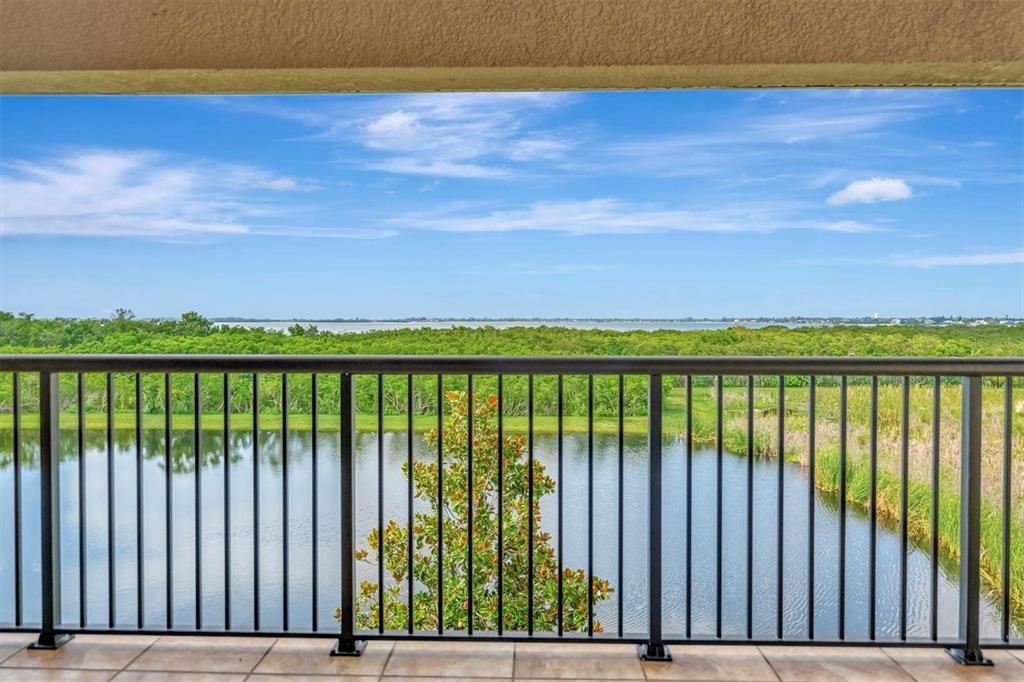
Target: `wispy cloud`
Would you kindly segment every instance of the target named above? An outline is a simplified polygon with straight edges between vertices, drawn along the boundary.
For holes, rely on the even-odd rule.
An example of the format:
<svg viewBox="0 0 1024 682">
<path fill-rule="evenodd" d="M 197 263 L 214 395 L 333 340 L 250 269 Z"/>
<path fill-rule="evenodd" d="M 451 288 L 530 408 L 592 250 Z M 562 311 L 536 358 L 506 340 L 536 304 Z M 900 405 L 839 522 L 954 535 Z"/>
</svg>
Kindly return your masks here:
<svg viewBox="0 0 1024 682">
<path fill-rule="evenodd" d="M 345 163 L 373 171 L 397 174 L 464 179 L 506 179 L 524 175 L 532 163 L 558 161 L 577 144 L 572 132 L 543 128 L 537 119 L 544 114 L 570 105 L 580 97 L 570 93 L 512 92 L 508 93 L 458 93 L 405 95 L 376 98 L 359 104 L 313 111 L 271 102 L 265 105 L 258 100 L 223 100 L 221 104 L 240 110 L 297 121 L 317 129 L 312 138 L 337 144 Z"/>
<path fill-rule="evenodd" d="M 899 255 L 891 257 L 890 262 L 895 265 L 923 268 L 963 266 L 1023 265 L 1024 265 L 1024 249 L 1007 251 L 916 256 L 918 255 Z"/>
<path fill-rule="evenodd" d="M 800 216 L 792 204 L 768 203 L 705 209 L 669 208 L 625 202 L 615 198 L 598 198 L 579 201 L 541 201 L 524 206 L 482 212 L 458 208 L 427 213 L 411 213 L 386 221 L 396 227 L 462 233 L 493 233 L 525 231 L 561 233 L 575 235 L 636 234 L 681 231 L 686 232 L 740 233 L 805 229 L 846 233 L 879 232 L 880 228 L 850 220 L 820 221 Z"/>
<path fill-rule="evenodd" d="M 827 203 L 832 206 L 839 206 L 854 203 L 863 203 L 867 204 L 908 199 L 913 196 L 912 188 L 902 179 L 874 177 L 869 179 L 853 181 L 844 188 L 828 197 Z"/>
<path fill-rule="evenodd" d="M 616 175 L 628 174 L 667 177 L 704 177 L 718 182 L 720 187 L 734 187 L 736 178 L 751 177 L 769 178 L 778 174 L 780 168 L 789 168 L 786 191 L 793 190 L 793 181 L 811 188 L 878 175 L 908 178 L 920 164 L 909 164 L 905 145 L 911 141 L 918 156 L 926 149 L 931 157 L 947 158 L 954 154 L 977 154 L 980 149 L 943 150 L 929 146 L 929 141 L 909 137 L 916 121 L 939 114 L 957 97 L 955 93 L 932 91 L 863 91 L 811 90 L 797 92 L 765 93 L 715 117 L 682 113 L 678 132 L 645 133 L 641 130 L 586 146 L 589 156 L 582 168 L 595 174 Z M 943 184 L 956 184 L 957 180 L 941 179 Z"/>
<path fill-rule="evenodd" d="M 284 195 L 319 189 L 314 181 L 275 174 L 257 167 L 177 157 L 151 150 L 90 149 L 73 151 L 39 161 L 12 161 L 4 164 L 0 182 L 0 235 L 65 235 L 91 237 L 191 238 L 202 235 L 271 234 L 282 236 L 321 236 L 365 238 L 364 230 L 292 228 L 252 224 L 286 213 L 278 199 Z"/>
<path fill-rule="evenodd" d="M 570 275 L 606 272 L 613 269 L 614 267 L 606 264 L 592 263 L 567 263 L 545 264 L 522 263 L 514 265 L 516 269 L 521 271 L 525 274 L 532 275 Z"/>
<path fill-rule="evenodd" d="M 366 169 L 399 174 L 430 176 L 436 178 L 485 179 L 492 179 L 509 177 L 513 173 L 505 168 L 483 165 L 440 160 L 428 160 L 411 157 L 393 157 L 367 163 Z"/>
</svg>

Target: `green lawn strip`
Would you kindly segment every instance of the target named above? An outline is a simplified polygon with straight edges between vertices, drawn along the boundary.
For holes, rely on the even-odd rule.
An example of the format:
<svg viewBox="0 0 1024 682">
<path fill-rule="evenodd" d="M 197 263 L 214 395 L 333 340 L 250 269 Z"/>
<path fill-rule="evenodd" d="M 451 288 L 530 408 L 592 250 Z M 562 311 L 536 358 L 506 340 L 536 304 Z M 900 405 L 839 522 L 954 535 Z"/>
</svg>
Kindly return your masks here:
<svg viewBox="0 0 1024 682">
<path fill-rule="evenodd" d="M 534 432 L 540 434 L 556 434 L 558 427 L 556 416 L 534 416 Z M 566 415 L 563 421 L 564 433 L 587 433 L 588 423 L 587 417 Z M 312 419 L 310 414 L 288 414 L 289 431 L 309 431 L 312 427 Z M 594 433 L 615 434 L 618 429 L 617 417 L 595 417 L 594 422 Z M 624 418 L 624 432 L 630 434 L 645 434 L 647 430 L 647 418 L 642 416 Z M 384 415 L 384 431 L 405 431 L 409 420 L 407 415 Z M 373 414 L 356 414 L 356 430 L 368 432 L 377 431 L 378 417 Z M 423 433 L 437 427 L 436 415 L 415 415 L 413 421 L 414 431 Z M 201 418 L 201 428 L 205 431 L 223 430 L 224 414 L 204 414 Z M 340 417 L 336 414 L 319 414 L 318 429 L 327 432 L 340 430 Z M 505 416 L 504 425 L 507 432 L 525 432 L 528 427 L 527 416 Z M 232 431 L 252 430 L 252 414 L 232 414 L 229 425 Z M 193 428 L 196 418 L 190 414 L 173 414 L 171 427 L 176 430 L 188 430 Z M 260 429 L 280 430 L 282 422 L 281 414 L 260 414 L 259 419 Z M 143 429 L 164 429 L 166 421 L 165 414 L 145 414 L 143 418 Z M 135 429 L 135 414 L 130 413 L 115 413 L 114 422 L 115 429 Z M 106 429 L 107 415 L 86 414 L 85 427 L 90 430 Z M 39 414 L 23 414 L 20 421 L 23 429 L 39 429 Z M 73 413 L 62 413 L 60 419 L 61 429 L 77 429 L 77 415 Z M 12 415 L 3 413 L 0 417 L 0 429 L 10 429 L 13 425 Z"/>
</svg>

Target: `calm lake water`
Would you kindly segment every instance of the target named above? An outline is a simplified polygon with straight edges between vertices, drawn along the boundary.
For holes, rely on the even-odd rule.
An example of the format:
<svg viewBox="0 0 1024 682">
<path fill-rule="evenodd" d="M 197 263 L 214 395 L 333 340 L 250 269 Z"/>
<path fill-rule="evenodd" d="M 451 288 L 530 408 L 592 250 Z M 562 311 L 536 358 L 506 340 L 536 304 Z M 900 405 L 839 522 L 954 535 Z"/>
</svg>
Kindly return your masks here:
<svg viewBox="0 0 1024 682">
<path fill-rule="evenodd" d="M 595 572 L 624 593 L 626 633 L 645 632 L 647 607 L 647 448 L 644 436 L 627 436 L 624 465 L 625 556 L 623 585 L 616 584 L 618 457 L 616 436 L 596 436 L 595 441 Z M 289 439 L 289 570 L 290 628 L 307 630 L 311 622 L 311 434 L 297 431 Z M 252 432 L 231 433 L 231 591 L 233 627 L 251 628 L 253 614 Z M 278 627 L 282 619 L 282 483 L 279 432 L 260 432 L 261 619 L 264 628 Z M 693 636 L 713 636 L 715 627 L 715 452 L 699 450 L 693 460 Z M 664 445 L 664 625 L 667 635 L 681 635 L 685 626 L 685 460 L 683 442 L 669 438 Z M 726 637 L 745 633 L 746 537 L 746 459 L 724 455 L 723 629 Z M 86 528 L 87 620 L 93 626 L 107 625 L 107 485 L 105 433 L 89 431 L 86 440 Z M 221 434 L 203 432 L 202 539 L 203 621 L 210 629 L 223 626 L 223 475 Z M 134 627 L 137 600 L 134 431 L 115 433 L 115 547 L 117 622 Z M 165 587 L 163 432 L 144 432 L 144 489 L 145 623 L 164 627 Z M 754 467 L 754 636 L 775 637 L 775 612 L 777 463 L 757 461 Z M 786 634 L 801 636 L 806 632 L 808 479 L 798 465 L 785 466 L 785 578 L 784 621 Z M 333 629 L 332 611 L 340 602 L 339 573 L 338 433 L 320 434 L 319 603 L 315 605 L 322 629 Z M 834 637 L 837 630 L 838 503 L 834 496 L 815 494 L 815 636 Z M 173 475 L 174 620 L 186 629 L 194 621 L 194 505 L 192 472 Z M 76 434 L 69 431 L 62 436 L 61 505 L 64 621 L 77 624 L 80 600 L 78 585 L 78 468 Z M 587 567 L 587 445 L 585 435 L 566 435 L 564 464 L 564 566 Z M 25 622 L 39 621 L 38 476 L 35 435 L 27 432 L 23 444 L 26 463 L 22 470 L 24 610 Z M 869 524 L 861 510 L 847 510 L 847 638 L 866 638 Z M 898 635 L 900 542 L 895 529 L 878 528 L 877 632 L 880 638 Z M 13 623 L 13 466 L 0 467 L 0 624 Z M 357 439 L 357 537 L 362 539 L 377 522 L 377 434 L 361 432 Z M 908 635 L 915 638 L 929 635 L 930 559 L 924 548 L 911 547 L 908 557 Z M 386 517 L 405 523 L 405 483 L 400 467 L 406 456 L 406 433 L 385 433 L 384 506 Z M 938 607 L 939 637 L 955 637 L 958 619 L 956 566 L 941 561 Z M 537 436 L 535 455 L 556 476 L 556 437 Z M 998 605 L 986 600 L 982 607 L 982 637 L 998 637 Z M 557 500 L 554 494 L 542 500 L 543 527 L 557 540 Z M 616 596 L 597 605 L 596 617 L 613 633 L 618 619 Z M 191 461 L 192 432 L 175 431 L 174 456 Z M 415 436 L 415 456 L 429 461 L 436 455 L 419 436 Z M 357 577 L 375 580 L 375 567 L 358 565 Z M 12 451 L 9 431 L 0 440 L 0 453 Z"/>
</svg>

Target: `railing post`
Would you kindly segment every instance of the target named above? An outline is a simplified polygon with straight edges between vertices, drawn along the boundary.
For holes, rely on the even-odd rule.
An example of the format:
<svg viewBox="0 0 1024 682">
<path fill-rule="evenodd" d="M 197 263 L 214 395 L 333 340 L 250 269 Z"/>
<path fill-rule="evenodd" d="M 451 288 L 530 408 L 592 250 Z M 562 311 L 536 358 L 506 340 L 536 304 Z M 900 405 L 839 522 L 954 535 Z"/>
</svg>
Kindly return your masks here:
<svg viewBox="0 0 1024 682">
<path fill-rule="evenodd" d="M 41 578 L 41 629 L 37 641 L 29 646 L 34 649 L 56 649 L 72 638 L 70 634 L 55 634 L 55 627 L 60 621 L 61 608 L 60 601 L 60 517 L 58 507 L 60 499 L 59 482 L 59 374 L 44 371 L 40 373 L 39 389 L 40 429 L 40 482 Z"/>
<path fill-rule="evenodd" d="M 353 374 L 343 373 L 340 377 L 340 417 L 341 421 L 340 446 L 340 462 L 341 476 L 340 486 L 341 508 L 340 512 L 341 540 L 341 593 L 342 603 L 339 615 L 341 630 L 340 636 L 331 652 L 331 656 L 360 656 L 366 648 L 366 641 L 355 638 L 354 528 L 354 483 L 355 429 Z"/>
<path fill-rule="evenodd" d="M 960 546 L 960 585 L 959 638 L 963 648 L 951 648 L 946 651 L 960 663 L 966 665 L 992 665 L 991 661 L 985 658 L 981 650 L 979 640 L 980 555 L 981 440 L 982 406 L 981 400 L 982 380 L 976 375 L 962 378 L 962 420 Z"/>
<path fill-rule="evenodd" d="M 649 380 L 648 415 L 649 463 L 649 550 L 648 554 L 649 620 L 649 637 L 647 643 L 637 645 L 639 657 L 644 660 L 661 661 L 671 661 L 671 655 L 662 638 L 662 489 L 662 375 L 650 374 Z"/>
</svg>

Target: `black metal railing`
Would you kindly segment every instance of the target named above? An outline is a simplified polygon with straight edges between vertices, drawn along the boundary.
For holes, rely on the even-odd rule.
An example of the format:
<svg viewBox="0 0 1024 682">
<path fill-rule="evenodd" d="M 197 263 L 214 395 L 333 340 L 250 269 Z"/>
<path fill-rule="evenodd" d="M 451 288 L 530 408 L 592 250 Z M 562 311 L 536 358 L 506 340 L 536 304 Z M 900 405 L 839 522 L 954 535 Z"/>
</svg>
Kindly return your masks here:
<svg viewBox="0 0 1024 682">
<path fill-rule="evenodd" d="M 981 648 L 983 386 L 1002 387 L 1004 404 L 999 536 L 1002 544 L 995 601 L 1000 620 L 998 636 L 984 641 L 985 647 L 1021 646 L 1011 624 L 1012 526 L 1019 513 L 1013 493 L 1014 445 L 1014 382 L 1024 376 L 1024 358 L 946 359 L 927 358 L 437 357 L 0 355 L 0 376 L 10 376 L 11 396 L 3 401 L 11 420 L 12 536 L 0 555 L 13 558 L 11 591 L 0 590 L 13 618 L 0 629 L 39 631 L 37 646 L 52 649 L 77 632 L 130 632 L 337 636 L 336 655 L 358 655 L 369 638 L 508 640 L 573 638 L 636 642 L 643 658 L 668 659 L 668 644 L 682 642 L 875 644 L 946 647 L 964 663 L 985 663 Z M 474 548 L 474 417 L 474 378 L 496 378 L 497 446 L 495 628 L 476 628 L 473 550 L 466 551 L 465 627 L 454 630 L 446 623 L 444 553 L 445 381 L 456 377 L 467 403 L 467 548 Z M 564 599 L 564 378 L 581 376 L 586 381 L 586 598 L 585 625 L 570 634 Z M 535 377 L 556 377 L 557 620 L 551 631 L 535 631 L 535 482 Z M 414 529 L 414 378 L 436 377 L 437 489 L 436 627 L 414 627 L 415 597 L 422 589 L 413 573 L 419 550 Z M 385 376 L 405 376 L 406 554 L 403 586 L 408 622 L 402 630 L 385 629 L 384 492 Z M 526 631 L 505 628 L 508 599 L 504 463 L 507 377 L 526 377 L 526 433 L 528 521 Z M 819 391 L 826 385 L 838 392 L 837 636 L 816 637 L 816 489 Z M 926 549 L 930 560 L 928 637 L 908 637 L 910 387 L 929 390 L 933 408 Z M 312 392 L 310 456 L 312 473 L 309 495 L 310 615 L 307 626 L 291 622 L 289 514 L 295 505 L 290 474 L 289 376 L 308 375 Z M 379 553 L 375 590 L 376 628 L 357 629 L 357 436 L 355 379 L 358 375 L 376 379 L 376 530 Z M 849 389 L 856 382 L 867 390 L 868 546 L 866 596 L 866 637 L 848 637 L 847 557 Z M 775 388 L 775 501 L 774 632 L 755 632 L 755 543 L 755 387 Z M 93 500 L 84 465 L 86 435 L 85 376 L 105 375 L 106 447 L 106 623 L 98 626 L 87 617 L 86 512 Z M 939 634 L 940 529 L 939 521 L 941 398 L 943 388 L 960 391 L 959 507 L 958 634 L 948 639 Z M 240 375 L 251 381 L 252 617 L 246 627 L 237 627 L 232 597 L 237 559 L 232 510 L 232 382 Z M 694 391 L 699 385 L 713 387 L 714 455 L 714 619 L 708 635 L 699 634 L 694 618 L 694 566 L 706 561 L 711 549 L 694 545 L 695 491 Z M 131 625 L 118 618 L 119 561 L 114 557 L 119 488 L 115 483 L 115 376 L 133 375 L 135 460 L 134 491 L 134 582 L 137 598 Z M 188 517 L 173 506 L 173 378 L 190 376 L 194 422 L 191 426 L 194 619 L 175 619 L 175 522 Z M 223 473 L 219 524 L 223 529 L 223 572 L 213 589 L 223 592 L 223 623 L 204 623 L 204 531 L 203 428 L 203 378 L 219 377 Z M 792 522 L 786 520 L 787 377 L 806 380 L 807 456 L 805 595 L 787 594 L 786 576 L 793 567 L 785 549 Z M 145 555 L 144 381 L 163 374 L 163 471 L 165 567 L 154 576 Z M 879 519 L 879 384 L 900 387 L 897 529 L 900 549 L 896 565 L 880 567 L 876 536 Z M 595 376 L 615 378 L 616 505 L 617 547 L 595 547 Z M 646 380 L 646 524 L 626 524 L 624 502 L 625 378 L 637 376 Z M 280 376 L 280 502 L 269 507 L 260 494 L 260 376 Z M 723 484 L 725 451 L 725 385 L 745 389 L 745 454 L 746 484 L 737 496 Z M 646 535 L 646 630 L 630 633 L 625 626 L 624 539 L 627 533 Z M 280 514 L 280 625 L 261 622 L 262 513 Z M 340 591 L 336 625 L 320 618 L 322 566 L 329 545 L 316 516 L 326 503 L 339 505 L 337 564 Z M 682 625 L 677 633 L 665 633 L 665 533 L 681 536 L 685 578 Z M 68 401 L 76 414 L 78 517 L 61 507 L 61 412 Z M 669 433 L 679 433 L 685 469 L 685 510 L 682 518 L 665 514 L 663 443 Z M 609 633 L 595 626 L 595 552 L 616 562 L 617 610 Z M 39 516 L 39 622 L 25 621 L 26 583 L 36 572 L 26 570 L 24 529 L 28 514 Z M 24 438 L 27 414 L 38 415 L 39 509 L 24 508 Z M 878 570 L 899 573 L 897 628 L 892 635 L 879 635 L 876 621 Z M 726 584 L 723 542 L 726 505 L 744 524 L 743 580 Z M 328 413 L 337 415 L 339 471 L 333 483 L 320 475 L 321 428 Z M 727 635 L 723 627 L 724 597 L 731 588 L 744 593 L 740 633 Z M 76 517 L 79 534 L 77 568 L 62 566 L 61 526 Z M 146 586 L 163 581 L 166 618 L 159 626 L 147 617 Z M 672 376 L 685 402 L 678 417 L 665 410 L 663 380 Z M 786 628 L 784 616 L 790 598 L 805 602 L 801 634 Z M 65 580 L 78 581 L 78 620 L 60 604 Z M 318 387 L 328 377 L 338 382 L 337 405 L 322 406 Z M 39 379 L 31 410 L 25 405 L 25 381 Z M 61 375 L 74 375 L 73 398 L 62 397 Z"/>
</svg>

